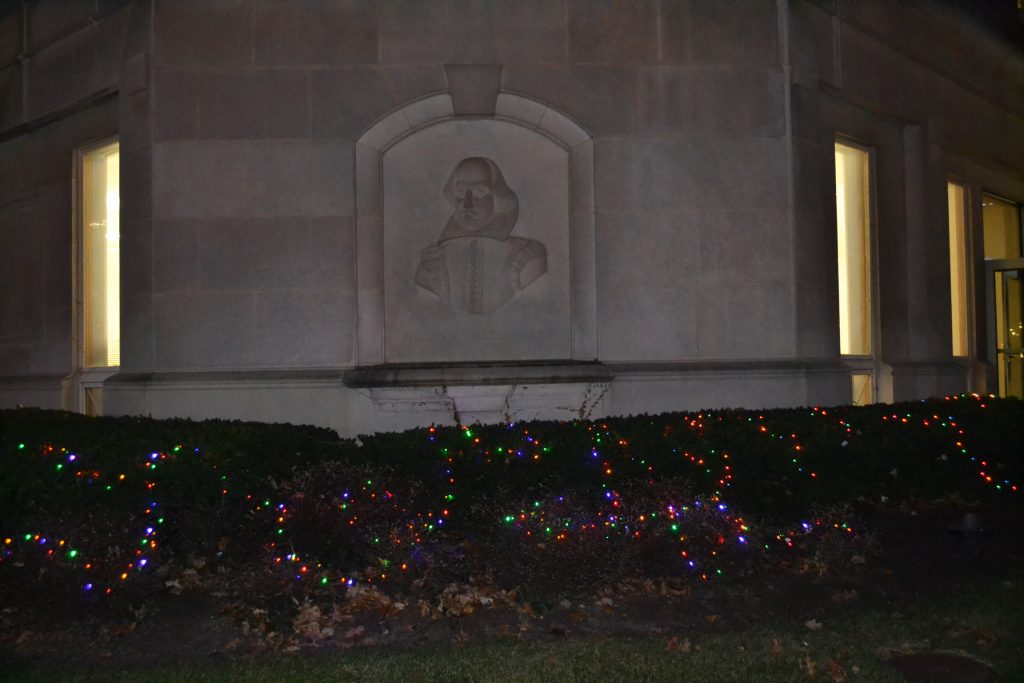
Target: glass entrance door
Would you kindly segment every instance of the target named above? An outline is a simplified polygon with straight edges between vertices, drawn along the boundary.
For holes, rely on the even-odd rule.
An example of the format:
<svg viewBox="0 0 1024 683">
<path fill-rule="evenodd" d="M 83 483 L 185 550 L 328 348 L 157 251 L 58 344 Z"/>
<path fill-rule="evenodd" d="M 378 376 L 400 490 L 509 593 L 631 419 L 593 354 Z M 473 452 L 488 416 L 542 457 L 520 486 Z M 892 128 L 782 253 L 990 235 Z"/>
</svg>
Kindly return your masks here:
<svg viewBox="0 0 1024 683">
<path fill-rule="evenodd" d="M 1024 387 L 1022 383 L 1022 368 L 1024 361 L 1022 342 L 1022 287 L 1024 283 L 1024 260 L 1021 205 L 989 194 L 983 194 L 982 201 L 986 290 L 988 385 L 990 391 L 997 388 L 999 396 L 1014 396 L 1024 398 Z"/>
<path fill-rule="evenodd" d="M 1024 348 L 1022 344 L 1022 336 L 1024 329 L 1024 269 L 995 271 L 994 289 L 996 294 L 995 308 L 996 318 L 996 368 L 998 379 L 999 395 L 1024 398 Z"/>
</svg>

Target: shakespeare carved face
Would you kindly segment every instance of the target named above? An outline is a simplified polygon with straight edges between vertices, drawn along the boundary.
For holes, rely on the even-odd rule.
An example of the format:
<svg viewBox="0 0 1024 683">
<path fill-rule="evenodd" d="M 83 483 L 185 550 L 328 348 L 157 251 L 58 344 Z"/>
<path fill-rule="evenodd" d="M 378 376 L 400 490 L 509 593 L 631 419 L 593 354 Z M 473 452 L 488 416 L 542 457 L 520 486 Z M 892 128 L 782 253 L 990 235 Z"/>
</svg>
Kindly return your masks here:
<svg viewBox="0 0 1024 683">
<path fill-rule="evenodd" d="M 546 247 L 539 241 L 510 235 L 517 223 L 519 212 L 518 197 L 508 186 L 497 164 L 485 157 L 467 157 L 457 163 L 443 189 L 444 196 L 453 211 L 438 241 L 422 250 L 415 277 L 418 286 L 471 314 L 486 314 L 497 310 L 547 271 Z"/>
<path fill-rule="evenodd" d="M 507 185 L 497 165 L 491 160 L 480 157 L 470 157 L 458 162 L 444 189 L 444 193 L 453 208 L 452 218 L 457 225 L 468 232 L 476 233 L 489 226 L 494 218 L 517 210 L 518 204 L 517 197 Z"/>
</svg>

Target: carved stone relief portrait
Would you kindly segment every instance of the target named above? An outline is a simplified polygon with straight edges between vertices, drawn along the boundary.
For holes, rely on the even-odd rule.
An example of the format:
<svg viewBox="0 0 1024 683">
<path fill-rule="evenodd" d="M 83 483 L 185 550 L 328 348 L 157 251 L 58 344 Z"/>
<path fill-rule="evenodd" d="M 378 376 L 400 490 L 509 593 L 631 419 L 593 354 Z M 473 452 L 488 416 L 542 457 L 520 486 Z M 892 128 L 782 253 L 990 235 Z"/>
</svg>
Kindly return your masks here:
<svg viewBox="0 0 1024 683">
<path fill-rule="evenodd" d="M 490 158 L 475 156 L 462 159 L 455 166 L 443 187 L 443 195 L 450 208 L 451 214 L 437 241 L 422 250 L 415 276 L 416 284 L 451 305 L 472 314 L 488 314 L 502 307 L 520 291 L 527 287 L 547 272 L 547 250 L 541 241 L 511 236 L 519 217 L 518 196 L 507 184 L 498 165 Z"/>
<path fill-rule="evenodd" d="M 385 149 L 381 158 L 381 253 L 383 313 L 383 357 L 387 363 L 568 358 L 572 354 L 569 177 L 568 150 L 534 130 L 509 122 L 490 119 L 467 119 L 426 126 Z"/>
</svg>

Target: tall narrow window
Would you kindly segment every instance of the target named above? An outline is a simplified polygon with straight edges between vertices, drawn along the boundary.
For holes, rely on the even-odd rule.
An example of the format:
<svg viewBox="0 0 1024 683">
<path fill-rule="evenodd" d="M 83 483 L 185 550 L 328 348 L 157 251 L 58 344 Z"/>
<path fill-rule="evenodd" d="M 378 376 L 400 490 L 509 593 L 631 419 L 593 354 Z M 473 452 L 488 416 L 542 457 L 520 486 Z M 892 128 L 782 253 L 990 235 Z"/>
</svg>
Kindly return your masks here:
<svg viewBox="0 0 1024 683">
<path fill-rule="evenodd" d="M 82 153 L 81 198 L 81 268 L 82 326 L 81 330 L 82 364 L 85 369 L 120 366 L 119 246 L 119 145 L 115 142 L 99 147 L 92 148 Z"/>
<path fill-rule="evenodd" d="M 872 353 L 870 192 L 869 159 L 868 151 L 837 142 L 835 148 L 839 310 L 840 353 L 844 355 L 868 355 Z"/>
<path fill-rule="evenodd" d="M 984 258 L 989 259 L 1000 259 L 1017 258 L 1022 255 L 1021 244 L 1021 234 L 1020 211 L 1019 206 L 1013 203 L 989 194 L 983 194 L 983 214 Z"/>
<path fill-rule="evenodd" d="M 969 327 L 967 300 L 967 242 L 966 233 L 967 213 L 966 190 L 964 186 L 950 182 L 948 188 L 949 257 L 950 261 L 951 314 L 952 326 L 952 351 L 954 356 L 964 357 L 969 355 L 968 331 Z"/>
<path fill-rule="evenodd" d="M 984 259 L 1000 262 L 1002 266 L 992 272 L 992 281 L 988 283 L 992 290 L 992 302 L 994 306 L 994 320 L 990 321 L 990 335 L 994 333 L 994 358 L 1000 396 L 1015 396 L 1024 398 L 1024 266 L 1024 252 L 1022 248 L 1022 226 L 1020 205 L 985 193 L 983 197 L 983 225 Z"/>
</svg>

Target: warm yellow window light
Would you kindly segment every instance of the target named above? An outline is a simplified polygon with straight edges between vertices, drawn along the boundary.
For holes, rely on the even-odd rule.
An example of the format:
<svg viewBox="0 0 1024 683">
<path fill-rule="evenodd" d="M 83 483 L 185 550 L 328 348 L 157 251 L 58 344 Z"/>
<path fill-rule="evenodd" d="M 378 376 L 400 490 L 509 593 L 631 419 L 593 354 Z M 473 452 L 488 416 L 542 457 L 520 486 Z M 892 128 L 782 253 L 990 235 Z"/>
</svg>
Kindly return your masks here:
<svg viewBox="0 0 1024 683">
<path fill-rule="evenodd" d="M 82 270 L 83 362 L 85 367 L 108 367 L 120 365 L 119 257 L 119 147 L 117 142 L 87 151 L 83 155 L 82 184 Z"/>
<path fill-rule="evenodd" d="M 1021 256 L 1021 236 L 1019 210 L 1018 205 L 985 193 L 983 197 L 983 221 L 984 255 L 985 259 L 996 259 L 1017 258 Z"/>
<path fill-rule="evenodd" d="M 863 406 L 874 403 L 873 376 L 870 372 L 855 372 L 851 374 L 851 382 L 853 405 Z"/>
<path fill-rule="evenodd" d="M 967 204 L 965 200 L 966 192 L 964 187 L 955 183 L 948 183 L 948 211 L 951 305 L 952 335 L 952 350 L 954 356 L 969 356 L 968 341 L 967 274 L 966 210 Z"/>
<path fill-rule="evenodd" d="M 870 203 L 869 155 L 866 151 L 836 142 L 835 149 L 839 311 L 840 353 L 844 355 L 868 355 L 872 353 Z"/>
<path fill-rule="evenodd" d="M 1021 322 L 1021 312 L 1024 308 L 1024 290 L 1019 279 L 1001 271 L 995 271 L 993 284 L 996 314 L 995 319 L 998 389 L 1000 396 L 1024 396 L 1024 381 L 1021 376 L 1020 339 L 1024 326 Z M 982 198 L 984 259 L 1014 259 L 1023 257 L 1021 237 L 1020 207 L 1016 204 L 985 193 Z"/>
</svg>

